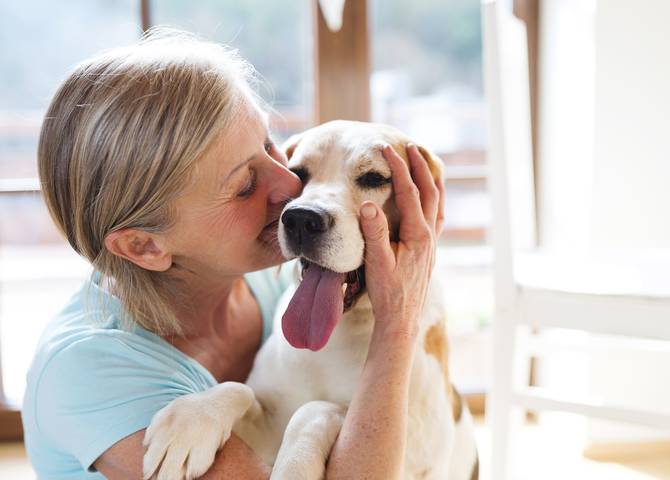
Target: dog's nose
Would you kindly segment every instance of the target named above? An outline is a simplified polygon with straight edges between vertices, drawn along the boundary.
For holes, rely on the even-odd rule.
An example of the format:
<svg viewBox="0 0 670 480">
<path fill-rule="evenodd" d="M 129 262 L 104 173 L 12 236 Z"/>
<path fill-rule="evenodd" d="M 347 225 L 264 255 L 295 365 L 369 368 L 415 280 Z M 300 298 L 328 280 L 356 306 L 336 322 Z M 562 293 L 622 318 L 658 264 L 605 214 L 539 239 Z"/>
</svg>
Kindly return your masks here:
<svg viewBox="0 0 670 480">
<path fill-rule="evenodd" d="M 281 219 L 287 234 L 292 241 L 297 243 L 298 246 L 311 241 L 329 229 L 332 223 L 332 218 L 327 212 L 320 210 L 294 207 L 288 209 L 282 214 Z"/>
</svg>

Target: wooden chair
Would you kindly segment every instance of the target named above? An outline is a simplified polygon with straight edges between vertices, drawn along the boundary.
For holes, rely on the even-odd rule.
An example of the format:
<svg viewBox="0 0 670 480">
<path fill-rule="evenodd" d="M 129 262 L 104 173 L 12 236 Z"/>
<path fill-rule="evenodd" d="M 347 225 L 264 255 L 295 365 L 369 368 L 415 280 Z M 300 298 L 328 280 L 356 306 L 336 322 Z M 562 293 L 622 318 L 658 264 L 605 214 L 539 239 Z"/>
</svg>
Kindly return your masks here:
<svg viewBox="0 0 670 480">
<path fill-rule="evenodd" d="M 573 329 L 585 332 L 670 341 L 670 253 L 632 252 L 602 252 L 595 254 L 556 257 L 542 251 L 536 243 L 535 202 L 529 106 L 527 39 L 524 24 L 496 1 L 485 1 L 482 6 L 484 25 L 485 81 L 489 106 L 489 176 L 493 210 L 492 239 L 494 252 L 495 316 L 493 323 L 493 381 L 487 407 L 487 415 L 491 431 L 490 479 L 502 480 L 510 479 L 510 430 L 524 410 L 540 411 L 547 410 L 575 413 L 595 418 L 636 423 L 670 430 L 670 413 L 646 411 L 607 404 L 596 400 L 571 398 L 528 385 L 528 373 L 534 332 L 549 328 Z"/>
</svg>

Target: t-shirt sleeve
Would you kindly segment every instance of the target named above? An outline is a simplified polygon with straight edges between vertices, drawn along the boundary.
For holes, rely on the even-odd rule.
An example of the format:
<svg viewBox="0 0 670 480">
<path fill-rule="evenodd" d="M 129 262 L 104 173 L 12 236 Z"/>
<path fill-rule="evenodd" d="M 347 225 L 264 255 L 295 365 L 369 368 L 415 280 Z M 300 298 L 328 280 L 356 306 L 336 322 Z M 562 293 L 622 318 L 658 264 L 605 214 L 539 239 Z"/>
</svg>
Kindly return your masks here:
<svg viewBox="0 0 670 480">
<path fill-rule="evenodd" d="M 89 469 L 94 461 L 115 443 L 129 435 L 147 427 L 155 413 L 177 397 L 202 390 L 202 386 L 186 367 L 158 350 L 152 351 L 150 346 L 137 345 L 110 335 L 97 335 L 78 340 L 53 355 L 45 365 L 36 384 L 35 397 L 35 413 L 36 425 L 42 435 L 58 448 L 75 456 L 84 469 Z"/>
</svg>

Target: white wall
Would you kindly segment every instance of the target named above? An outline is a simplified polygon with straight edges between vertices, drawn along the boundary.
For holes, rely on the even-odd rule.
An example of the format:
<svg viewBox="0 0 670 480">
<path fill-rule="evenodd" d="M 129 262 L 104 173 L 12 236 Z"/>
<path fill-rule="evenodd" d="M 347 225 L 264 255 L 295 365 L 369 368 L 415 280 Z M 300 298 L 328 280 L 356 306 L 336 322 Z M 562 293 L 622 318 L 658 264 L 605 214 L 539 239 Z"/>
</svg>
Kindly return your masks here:
<svg viewBox="0 0 670 480">
<path fill-rule="evenodd" d="M 595 0 L 543 0 L 540 10 L 540 28 L 539 101 L 540 113 L 539 117 L 537 181 L 538 225 L 540 243 L 547 249 L 565 251 L 586 250 L 590 245 L 592 176 L 593 164 L 593 135 L 595 64 L 594 36 L 595 24 Z"/>
<path fill-rule="evenodd" d="M 595 35 L 596 41 L 594 165 L 592 233 L 592 247 L 597 248 L 670 248 L 670 25 L 670 2 L 666 0 L 600 0 L 597 7 Z M 670 354 L 648 348 L 642 351 L 616 355 L 594 355 L 591 365 L 592 393 L 615 402 L 656 410 L 670 411 Z M 613 441 L 650 440 L 667 437 L 669 433 L 593 420 L 590 424 L 590 437 L 596 441 Z"/>
<path fill-rule="evenodd" d="M 621 247 L 670 248 L 670 0 L 601 0 L 598 4 L 596 22 L 596 40 L 597 44 L 595 86 L 595 158 L 592 237 L 594 247 Z"/>
<path fill-rule="evenodd" d="M 542 0 L 541 7 L 539 128 L 538 203 L 540 242 L 545 248 L 561 252 L 608 248 L 670 248 L 670 0 Z M 670 357 L 668 353 L 644 348 L 637 352 L 595 354 L 584 359 L 581 374 L 569 373 L 572 391 L 582 390 L 587 379 L 586 392 L 611 402 L 655 410 L 670 411 Z M 659 432 L 603 422 L 589 422 L 590 439 L 597 441 L 622 441 L 658 438 Z M 540 373 L 541 381 L 551 387 L 560 386 L 568 366 L 559 359 L 548 359 Z M 666 439 L 670 432 L 660 432 Z"/>
</svg>

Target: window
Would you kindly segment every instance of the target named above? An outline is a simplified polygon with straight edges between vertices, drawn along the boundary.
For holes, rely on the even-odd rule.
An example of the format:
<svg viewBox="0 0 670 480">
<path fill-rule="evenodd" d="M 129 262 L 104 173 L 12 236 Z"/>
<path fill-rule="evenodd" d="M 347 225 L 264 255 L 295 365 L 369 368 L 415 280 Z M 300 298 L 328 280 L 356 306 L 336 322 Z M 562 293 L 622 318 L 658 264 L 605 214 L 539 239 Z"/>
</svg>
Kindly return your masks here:
<svg viewBox="0 0 670 480">
<path fill-rule="evenodd" d="M 262 76 L 259 90 L 264 99 L 277 111 L 273 118 L 273 127 L 279 139 L 283 139 L 312 125 L 311 55 L 312 51 L 312 10 L 309 0 L 294 1 L 280 0 L 258 0 L 241 2 L 236 0 L 215 0 L 192 2 L 181 0 L 170 0 L 152 3 L 152 19 L 154 24 L 174 26 L 197 34 L 206 39 L 229 45 L 239 49 L 241 55 L 251 63 Z"/>
<path fill-rule="evenodd" d="M 4 393 L 12 403 L 17 403 L 23 395 L 25 375 L 40 333 L 48 320 L 61 309 L 65 301 L 78 287 L 88 271 L 88 266 L 64 242 L 53 226 L 37 190 L 36 153 L 40 124 L 51 97 L 62 80 L 76 63 L 100 50 L 133 42 L 141 35 L 137 0 L 81 0 L 70 2 L 66 6 L 52 2 L 27 0 L 20 2 L 1 2 L 0 7 L 0 329 L 0 347 Z"/>
</svg>

